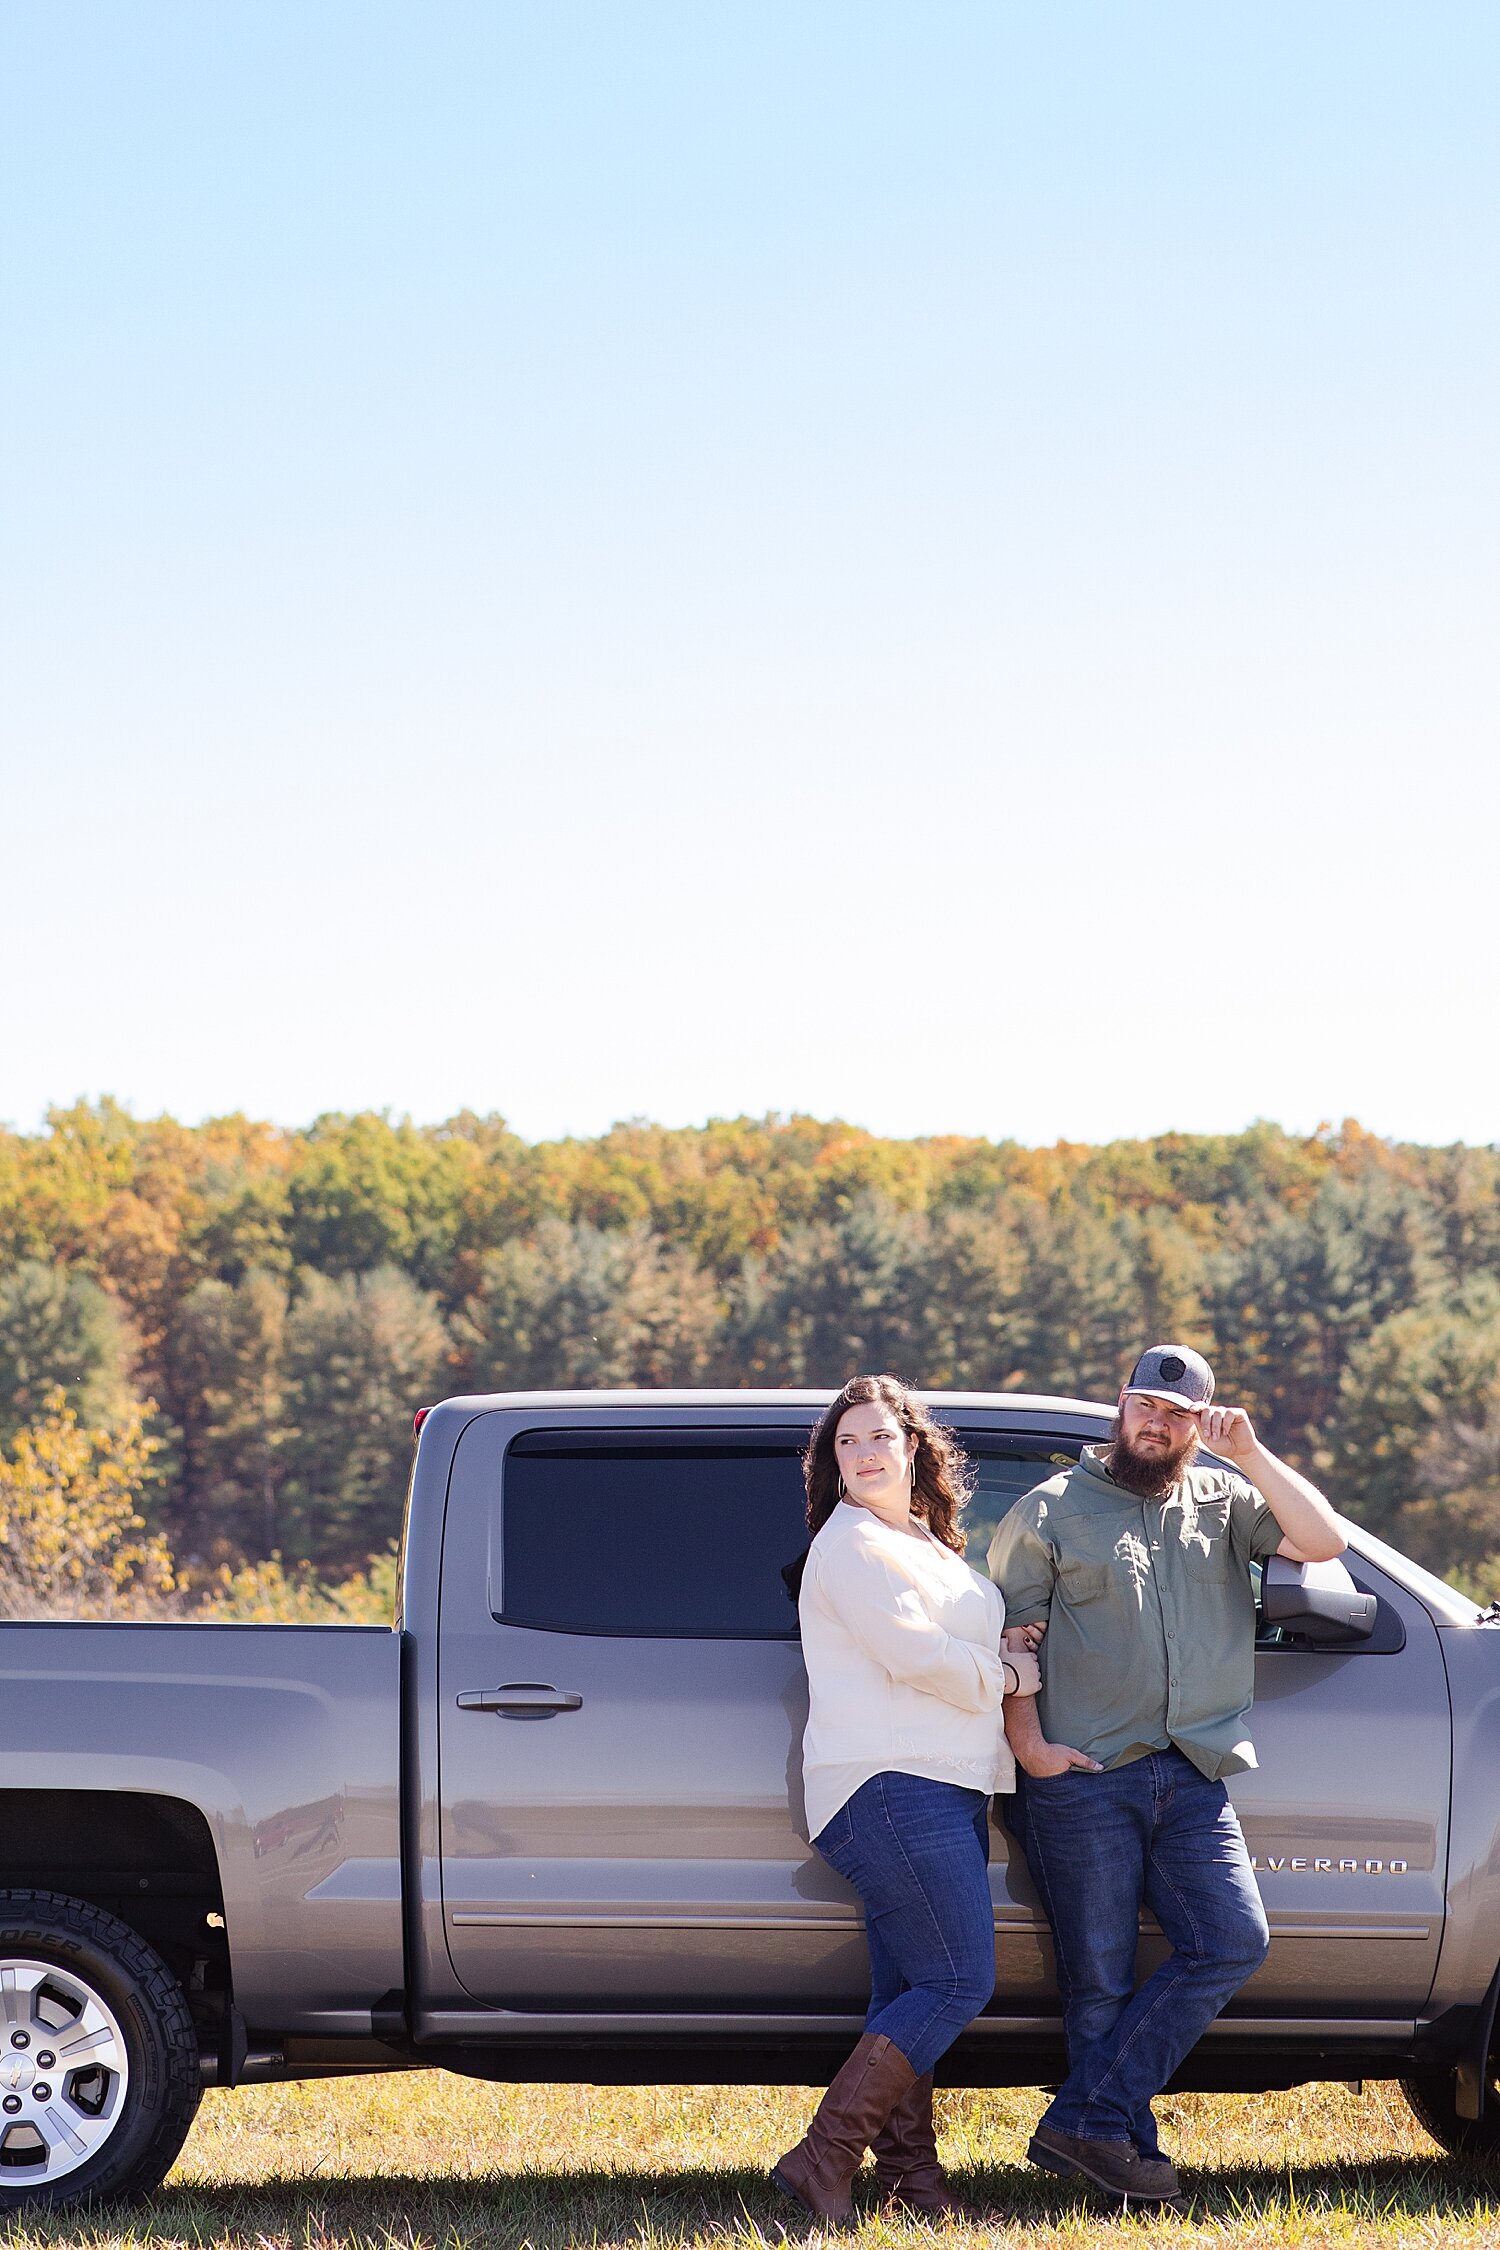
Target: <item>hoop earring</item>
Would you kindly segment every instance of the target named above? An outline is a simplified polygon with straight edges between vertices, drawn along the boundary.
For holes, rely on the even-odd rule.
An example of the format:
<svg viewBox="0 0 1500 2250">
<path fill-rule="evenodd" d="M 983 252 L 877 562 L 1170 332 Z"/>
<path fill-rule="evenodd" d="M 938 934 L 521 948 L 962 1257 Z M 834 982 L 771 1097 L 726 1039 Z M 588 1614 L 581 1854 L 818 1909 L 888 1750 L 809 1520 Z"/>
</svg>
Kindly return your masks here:
<svg viewBox="0 0 1500 2250">
<path fill-rule="evenodd" d="M 841 1497 L 845 1502 L 849 1502 L 851 1498 L 846 1485 L 841 1475 L 839 1487 Z"/>
</svg>

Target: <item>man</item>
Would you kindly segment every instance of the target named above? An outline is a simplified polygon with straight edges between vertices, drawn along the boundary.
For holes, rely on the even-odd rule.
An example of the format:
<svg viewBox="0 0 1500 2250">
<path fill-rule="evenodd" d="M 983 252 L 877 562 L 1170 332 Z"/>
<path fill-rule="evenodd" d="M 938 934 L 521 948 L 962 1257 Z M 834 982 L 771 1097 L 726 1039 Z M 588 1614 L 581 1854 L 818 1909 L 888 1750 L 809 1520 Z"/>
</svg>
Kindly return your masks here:
<svg viewBox="0 0 1500 2250">
<path fill-rule="evenodd" d="M 1181 2191 L 1175 2170 L 1159 2149 L 1151 2103 L 1225 2003 L 1266 1957 L 1267 1920 L 1223 1778 L 1257 1763 L 1246 1723 L 1253 1693 L 1254 1608 L 1249 1563 L 1276 1553 L 1311 1562 L 1337 1557 L 1346 1545 L 1334 1513 L 1319 1491 L 1261 1444 L 1243 1410 L 1213 1405 L 1214 1377 L 1206 1360 L 1187 1346 L 1160 1345 L 1143 1352 L 1122 1392 L 1110 1441 L 1021 1499 L 1003 1520 L 989 1549 L 989 1571 L 1005 1596 L 1008 1626 L 1043 1628 L 1041 1695 L 1006 1701 L 1006 1728 L 1020 1768 L 1013 1820 L 1053 1930 L 1069 2068 L 1027 2151 L 1032 2161 L 1054 2172 L 1083 2175 L 1127 2200 L 1173 2201 Z M 1172 1951 L 1138 1991 L 1134 1988 L 1138 1922 L 1143 1903 L 1154 1912 Z M 1233 1468 L 1193 1464 L 1200 1443 Z"/>
</svg>

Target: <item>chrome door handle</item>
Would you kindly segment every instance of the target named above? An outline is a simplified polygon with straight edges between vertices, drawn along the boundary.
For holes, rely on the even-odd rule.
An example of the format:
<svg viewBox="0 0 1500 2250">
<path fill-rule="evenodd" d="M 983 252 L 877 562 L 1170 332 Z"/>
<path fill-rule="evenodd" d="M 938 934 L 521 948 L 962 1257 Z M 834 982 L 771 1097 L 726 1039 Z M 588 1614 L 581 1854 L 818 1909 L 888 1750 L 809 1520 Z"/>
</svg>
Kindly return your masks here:
<svg viewBox="0 0 1500 2250">
<path fill-rule="evenodd" d="M 458 1709 L 526 1717 L 540 1717 L 581 1708 L 583 1700 L 581 1695 L 541 1683 L 517 1682 L 486 1690 L 461 1692 L 457 1698 Z"/>
</svg>

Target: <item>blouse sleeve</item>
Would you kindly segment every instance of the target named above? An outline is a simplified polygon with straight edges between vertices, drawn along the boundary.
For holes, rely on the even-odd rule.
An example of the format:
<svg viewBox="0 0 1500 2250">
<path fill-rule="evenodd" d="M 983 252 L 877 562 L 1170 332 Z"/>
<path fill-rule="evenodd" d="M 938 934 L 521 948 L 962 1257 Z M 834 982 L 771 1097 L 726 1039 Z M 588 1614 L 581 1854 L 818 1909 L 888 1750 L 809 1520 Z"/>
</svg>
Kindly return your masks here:
<svg viewBox="0 0 1500 2250">
<path fill-rule="evenodd" d="M 834 1613 L 864 1651 L 897 1680 L 971 1713 L 999 1708 L 1005 1692 L 1004 1662 L 998 1654 L 948 1634 L 929 1616 L 917 1587 L 871 1544 L 852 1540 L 840 1550 L 836 1568 L 825 1564 L 819 1571 L 820 1589 Z"/>
</svg>

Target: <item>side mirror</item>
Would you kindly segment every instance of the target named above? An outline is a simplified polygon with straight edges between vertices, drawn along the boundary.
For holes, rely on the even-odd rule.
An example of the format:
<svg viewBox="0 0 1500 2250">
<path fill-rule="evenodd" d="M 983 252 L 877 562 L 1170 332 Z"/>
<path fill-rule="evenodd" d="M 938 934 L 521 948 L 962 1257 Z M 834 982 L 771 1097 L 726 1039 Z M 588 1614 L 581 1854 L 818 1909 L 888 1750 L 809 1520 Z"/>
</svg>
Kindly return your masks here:
<svg viewBox="0 0 1500 2250">
<path fill-rule="evenodd" d="M 1340 1560 L 1306 1563 L 1274 1555 L 1263 1563 L 1262 1614 L 1266 1625 L 1285 1628 L 1305 1640 L 1331 1646 L 1370 1638 L 1374 1629 L 1378 1604 L 1377 1595 L 1360 1591 Z"/>
</svg>

